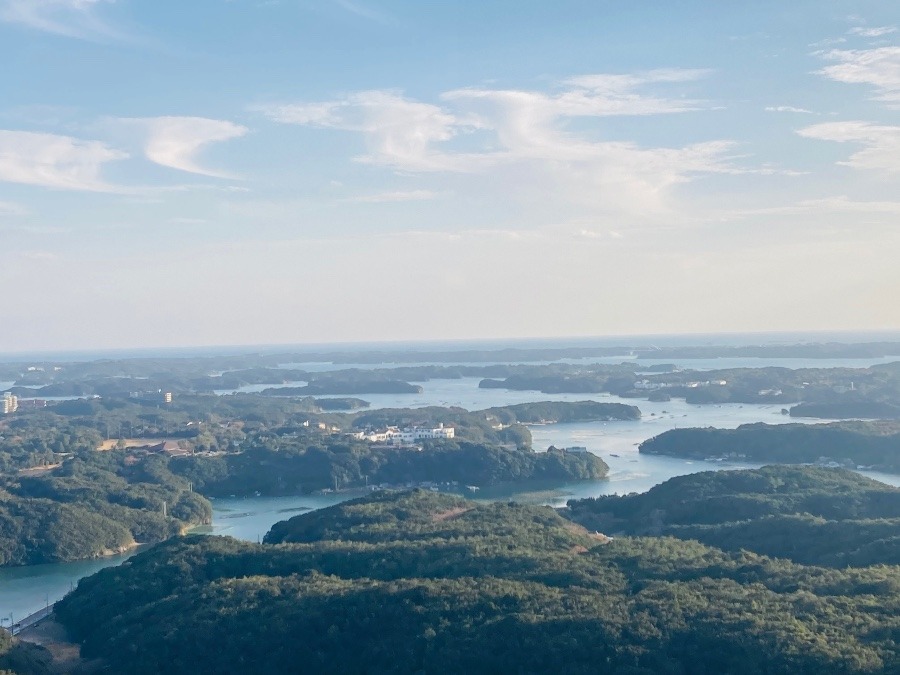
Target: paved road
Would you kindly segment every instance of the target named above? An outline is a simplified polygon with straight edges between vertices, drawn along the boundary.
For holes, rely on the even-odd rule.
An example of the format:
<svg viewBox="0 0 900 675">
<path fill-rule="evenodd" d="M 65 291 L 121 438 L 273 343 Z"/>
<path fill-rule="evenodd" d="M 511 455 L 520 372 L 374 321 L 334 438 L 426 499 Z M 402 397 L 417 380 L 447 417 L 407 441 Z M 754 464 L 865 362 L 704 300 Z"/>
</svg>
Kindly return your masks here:
<svg viewBox="0 0 900 675">
<path fill-rule="evenodd" d="M 43 608 L 19 621 L 13 625 L 11 631 L 14 636 L 23 630 L 37 623 L 51 614 L 53 610 L 53 605 L 51 604 L 50 606 Z"/>
</svg>

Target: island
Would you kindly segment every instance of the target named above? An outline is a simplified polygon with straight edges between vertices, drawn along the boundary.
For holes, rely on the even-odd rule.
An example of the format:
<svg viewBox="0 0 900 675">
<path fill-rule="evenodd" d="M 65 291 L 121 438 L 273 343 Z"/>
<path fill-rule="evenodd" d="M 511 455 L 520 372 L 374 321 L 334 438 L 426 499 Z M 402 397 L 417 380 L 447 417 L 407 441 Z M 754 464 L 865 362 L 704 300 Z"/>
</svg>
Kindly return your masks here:
<svg viewBox="0 0 900 675">
<path fill-rule="evenodd" d="M 844 421 L 827 424 L 793 424 L 771 425 L 760 423 L 742 425 L 735 429 L 697 428 L 673 429 L 643 442 L 638 448 L 641 453 L 675 456 L 689 459 L 740 460 L 755 462 L 798 463 L 815 463 L 832 466 L 865 467 L 892 472 L 900 472 L 900 421 Z"/>
<path fill-rule="evenodd" d="M 323 399 L 235 395 L 184 395 L 165 403 L 157 399 L 93 399 L 69 401 L 0 418 L 0 566 L 30 565 L 100 557 L 160 541 L 211 521 L 212 508 L 208 498 L 231 496 L 271 496 L 421 486 L 436 490 L 470 493 L 488 487 L 531 484 L 554 485 L 606 478 L 609 466 L 593 453 L 553 448 L 535 451 L 526 423 L 602 419 L 636 419 L 641 412 L 632 406 L 590 402 L 546 402 L 474 411 L 439 407 L 331 413 Z M 353 407 L 356 399 L 338 401 Z"/>
<path fill-rule="evenodd" d="M 900 569 L 897 565 L 822 569 L 743 550 L 727 550 L 670 536 L 611 536 L 574 523 L 549 507 L 474 502 L 456 496 L 417 491 L 382 492 L 278 523 L 259 545 L 220 537 L 178 537 L 132 557 L 126 565 L 105 569 L 86 579 L 55 607 L 55 617 L 81 646 L 83 658 L 98 659 L 112 672 L 227 673 L 251 668 L 257 672 L 446 672 L 597 673 L 647 673 L 670 672 L 712 673 L 893 672 L 900 664 L 894 633 L 900 609 Z M 844 496 L 810 488 L 823 505 L 839 508 Z M 841 486 L 843 474 L 820 479 Z"/>
<path fill-rule="evenodd" d="M 900 565 L 900 490 L 847 470 L 804 466 L 767 466 L 760 469 L 705 472 L 672 478 L 645 493 L 570 501 L 561 514 L 588 528 L 617 536 L 632 535 L 672 536 L 685 540 L 694 540 L 728 551 L 750 550 L 767 556 L 785 558 L 804 564 L 840 568 L 876 565 Z"/>
<path fill-rule="evenodd" d="M 434 379 L 478 378 L 480 388 L 551 393 L 601 394 L 658 401 L 682 399 L 691 404 L 780 404 L 794 416 L 841 418 L 869 417 L 900 418 L 900 360 L 864 368 L 726 368 L 695 370 L 679 367 L 668 358 L 700 358 L 739 357 L 830 359 L 835 358 L 882 358 L 900 351 L 898 343 L 885 342 L 844 345 L 833 343 L 791 345 L 671 347 L 624 345 L 620 348 L 573 348 L 421 352 L 383 351 L 340 353 L 319 352 L 227 355 L 210 357 L 105 360 L 89 362 L 0 363 L 0 379 L 14 382 L 5 393 L 22 399 L 44 401 L 49 397 L 92 397 L 152 401 L 167 394 L 177 396 L 233 392 L 263 387 L 264 397 L 358 396 L 369 394 L 418 394 Z M 622 355 L 620 363 L 595 363 L 590 358 Z M 527 363 L 539 359 L 575 359 L 575 362 Z M 327 360 L 328 370 L 319 368 Z M 350 366 L 363 363 L 373 367 Z"/>
</svg>

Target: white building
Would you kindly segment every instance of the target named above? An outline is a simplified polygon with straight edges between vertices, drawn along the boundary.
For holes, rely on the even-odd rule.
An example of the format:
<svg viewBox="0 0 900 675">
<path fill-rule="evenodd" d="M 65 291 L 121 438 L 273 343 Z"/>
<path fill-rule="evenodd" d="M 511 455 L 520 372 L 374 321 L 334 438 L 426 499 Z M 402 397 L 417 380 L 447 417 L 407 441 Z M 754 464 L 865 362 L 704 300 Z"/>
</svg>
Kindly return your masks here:
<svg viewBox="0 0 900 675">
<path fill-rule="evenodd" d="M 452 427 L 446 427 L 441 422 L 437 428 L 426 429 L 415 427 L 412 430 L 416 439 L 451 439 L 455 437 L 455 429 Z"/>
<path fill-rule="evenodd" d="M 15 412 L 18 408 L 18 401 L 17 397 L 9 392 L 4 392 L 2 400 L 2 414 L 9 414 Z"/>
<path fill-rule="evenodd" d="M 352 434 L 354 438 L 374 443 L 383 443 L 403 445 L 410 445 L 419 440 L 434 439 L 451 439 L 455 437 L 455 429 L 451 427 L 445 427 L 442 422 L 437 428 L 410 427 L 401 430 L 397 427 L 389 427 L 384 430 L 368 430 Z"/>
</svg>

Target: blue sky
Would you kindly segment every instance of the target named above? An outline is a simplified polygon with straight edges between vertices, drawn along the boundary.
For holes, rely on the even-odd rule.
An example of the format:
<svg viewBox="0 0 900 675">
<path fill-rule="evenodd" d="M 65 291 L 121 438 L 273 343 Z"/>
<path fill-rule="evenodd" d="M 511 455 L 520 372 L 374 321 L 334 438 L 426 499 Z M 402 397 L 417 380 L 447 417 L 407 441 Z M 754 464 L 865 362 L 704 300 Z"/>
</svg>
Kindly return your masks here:
<svg viewBox="0 0 900 675">
<path fill-rule="evenodd" d="M 900 231 L 900 7 L 894 2 L 430 2 L 370 0 L 193 0 L 189 3 L 124 0 L 0 0 L 0 185 L 0 352 L 117 347 L 753 331 L 900 329 Z"/>
</svg>

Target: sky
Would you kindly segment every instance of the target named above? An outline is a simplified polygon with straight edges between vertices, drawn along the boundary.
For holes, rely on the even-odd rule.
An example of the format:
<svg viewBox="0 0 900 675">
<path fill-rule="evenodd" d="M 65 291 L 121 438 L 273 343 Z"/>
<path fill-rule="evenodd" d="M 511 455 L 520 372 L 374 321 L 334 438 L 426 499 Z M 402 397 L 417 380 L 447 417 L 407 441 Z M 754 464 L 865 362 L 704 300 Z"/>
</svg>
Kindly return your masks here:
<svg viewBox="0 0 900 675">
<path fill-rule="evenodd" d="M 894 0 L 699 1 L 371 0 L 0 0 L 0 334 L 0 353 L 39 350 L 775 331 L 898 330 L 900 324 L 900 5 Z"/>
</svg>

